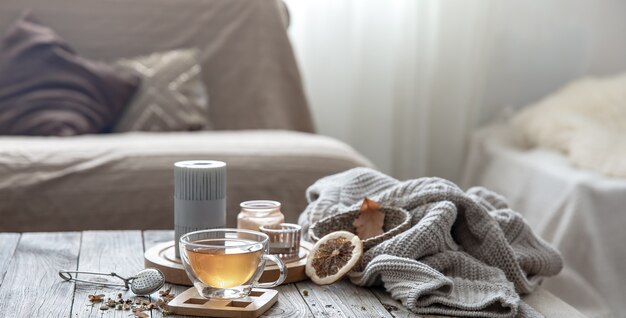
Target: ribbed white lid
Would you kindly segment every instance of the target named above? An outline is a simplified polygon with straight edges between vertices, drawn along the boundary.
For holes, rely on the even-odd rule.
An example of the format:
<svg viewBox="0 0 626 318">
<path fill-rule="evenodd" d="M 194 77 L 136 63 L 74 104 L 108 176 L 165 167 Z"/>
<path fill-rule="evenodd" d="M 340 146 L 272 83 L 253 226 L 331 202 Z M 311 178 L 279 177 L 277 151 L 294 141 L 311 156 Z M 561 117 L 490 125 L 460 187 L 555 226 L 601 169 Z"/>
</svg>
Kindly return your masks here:
<svg viewBox="0 0 626 318">
<path fill-rule="evenodd" d="M 185 200 L 216 200 L 226 198 L 226 163 L 221 161 L 205 160 L 191 160 L 189 161 L 180 161 L 175 163 L 174 168 L 175 198 Z"/>
</svg>

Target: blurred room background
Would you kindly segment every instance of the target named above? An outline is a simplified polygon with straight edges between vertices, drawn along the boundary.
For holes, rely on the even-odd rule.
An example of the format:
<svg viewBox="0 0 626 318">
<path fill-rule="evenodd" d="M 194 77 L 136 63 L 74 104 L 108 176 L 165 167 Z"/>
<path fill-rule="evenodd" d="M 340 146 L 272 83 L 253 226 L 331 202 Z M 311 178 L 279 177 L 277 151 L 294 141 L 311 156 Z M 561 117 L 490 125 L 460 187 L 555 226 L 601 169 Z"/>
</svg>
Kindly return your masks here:
<svg viewBox="0 0 626 318">
<path fill-rule="evenodd" d="M 307 211 L 320 197 L 310 187 L 326 177 L 361 167 L 377 169 L 400 180 L 433 177 L 447 178 L 464 190 L 481 185 L 502 196 L 501 205 L 487 207 L 484 213 L 520 213 L 536 234 L 561 251 L 564 270 L 541 286 L 590 317 L 626 317 L 626 232 L 626 39 L 626 0 L 458 0 L 2 0 L 0 6 L 0 116 L 0 232 L 30 232 L 174 229 L 175 199 L 190 199 L 174 189 L 174 162 L 207 158 L 227 162 L 228 182 L 222 172 L 196 179 L 202 192 L 219 183 L 219 210 L 220 227 L 236 227 L 242 201 L 267 199 L 280 202 L 285 222 L 307 221 Z M 328 186 L 336 200 L 354 200 L 335 184 Z M 370 197 L 384 197 L 380 187 Z M 328 211 L 346 213 L 333 204 Z"/>
<path fill-rule="evenodd" d="M 399 178 L 411 178 L 419 176 L 438 176 L 459 182 L 469 136 L 473 130 L 543 97 L 567 83 L 584 75 L 612 75 L 626 69 L 626 2 L 618 0 L 589 1 L 585 0 L 527 1 L 504 0 L 452 1 L 430 0 L 411 1 L 355 0 L 286 0 L 291 16 L 289 33 L 303 77 L 306 92 L 318 131 L 345 141 L 372 160 L 379 169 Z"/>
</svg>

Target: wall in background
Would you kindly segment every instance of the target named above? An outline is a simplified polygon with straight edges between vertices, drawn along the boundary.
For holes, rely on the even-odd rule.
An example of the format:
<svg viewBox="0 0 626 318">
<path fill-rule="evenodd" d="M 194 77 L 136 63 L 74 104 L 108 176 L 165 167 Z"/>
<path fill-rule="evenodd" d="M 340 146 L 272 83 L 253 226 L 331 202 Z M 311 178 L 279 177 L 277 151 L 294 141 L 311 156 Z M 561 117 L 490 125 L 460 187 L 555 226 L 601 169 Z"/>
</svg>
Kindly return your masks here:
<svg viewBox="0 0 626 318">
<path fill-rule="evenodd" d="M 586 74 L 602 75 L 626 71 L 626 1 L 616 0 L 532 0 L 528 1 L 500 0 L 455 1 L 450 0 L 285 0 L 291 12 L 290 36 L 302 71 L 306 89 L 319 133 L 336 137 L 350 144 L 369 158 L 383 171 L 400 178 L 413 178 L 421 176 L 438 176 L 458 181 L 463 165 L 466 141 L 474 129 L 496 119 L 505 107 L 518 108 L 537 100 L 570 80 Z"/>
</svg>

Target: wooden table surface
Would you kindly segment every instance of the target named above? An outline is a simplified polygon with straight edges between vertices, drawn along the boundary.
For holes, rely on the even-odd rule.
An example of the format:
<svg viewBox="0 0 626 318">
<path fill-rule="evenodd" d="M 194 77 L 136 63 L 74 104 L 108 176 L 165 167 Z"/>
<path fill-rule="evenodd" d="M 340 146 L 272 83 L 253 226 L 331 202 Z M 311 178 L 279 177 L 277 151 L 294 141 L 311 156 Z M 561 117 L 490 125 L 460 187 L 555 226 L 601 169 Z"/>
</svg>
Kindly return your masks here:
<svg viewBox="0 0 626 318">
<path fill-rule="evenodd" d="M 119 291 L 125 299 L 133 294 L 121 288 L 102 287 L 87 284 L 63 282 L 58 275 L 59 269 L 114 272 L 124 276 L 132 276 L 143 268 L 143 252 L 155 244 L 173 239 L 173 231 L 86 231 L 80 232 L 32 233 L 0 233 L 0 317 L 131 317 L 130 312 L 112 309 L 105 311 L 99 310 L 100 304 L 92 305 L 88 300 L 88 294 L 103 294 L 114 299 Z M 393 299 L 381 288 L 360 288 L 344 280 L 330 286 L 318 286 L 309 281 L 279 286 L 279 301 L 263 316 L 273 317 L 422 317 L 409 312 Z M 571 307 L 543 289 L 539 289 L 525 300 L 548 317 L 569 317 L 582 316 Z M 171 287 L 173 293 L 178 294 L 189 287 L 167 284 L 165 288 Z M 151 310 L 151 317 L 161 317 L 159 310 Z M 546 299 L 550 300 L 549 308 L 544 304 Z M 167 317 L 182 317 L 171 315 Z"/>
</svg>

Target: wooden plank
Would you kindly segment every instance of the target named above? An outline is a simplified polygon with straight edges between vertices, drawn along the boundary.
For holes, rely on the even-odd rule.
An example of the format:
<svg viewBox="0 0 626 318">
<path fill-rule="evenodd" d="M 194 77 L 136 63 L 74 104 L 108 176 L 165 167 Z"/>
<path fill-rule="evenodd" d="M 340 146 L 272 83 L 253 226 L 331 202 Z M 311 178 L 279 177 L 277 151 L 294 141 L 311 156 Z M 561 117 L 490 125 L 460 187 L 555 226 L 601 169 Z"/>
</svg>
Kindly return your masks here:
<svg viewBox="0 0 626 318">
<path fill-rule="evenodd" d="M 69 317 L 72 304 L 73 284 L 63 282 L 58 275 L 58 270 L 62 268 L 75 269 L 77 265 L 80 242 L 80 233 L 74 232 L 66 232 L 62 233 L 23 233 L 10 262 L 0 289 L 0 317 Z"/>
<path fill-rule="evenodd" d="M 262 317 L 313 317 L 310 310 L 297 289 L 293 284 L 277 287 L 279 294 L 278 302 Z M 145 249 L 148 249 L 160 243 L 170 241 L 174 239 L 174 232 L 169 230 L 152 230 L 143 232 Z M 177 295 L 189 288 L 188 286 L 184 286 L 169 284 L 167 284 L 165 288 L 171 288 L 172 292 Z M 159 313 L 154 313 L 153 317 L 161 317 Z M 182 316 L 171 315 L 167 317 L 184 317 Z"/>
<path fill-rule="evenodd" d="M 427 316 L 418 315 L 410 311 L 405 307 L 398 301 L 392 298 L 388 292 L 382 287 L 373 287 L 369 289 L 377 298 L 381 302 L 385 308 L 390 314 L 391 316 L 401 318 L 427 318 Z M 444 316 L 438 316 L 438 318 L 444 318 Z"/>
<path fill-rule="evenodd" d="M 174 240 L 174 231 L 170 230 L 147 230 L 143 232 L 143 237 L 145 249 L 146 250 L 158 244 Z"/>
<path fill-rule="evenodd" d="M 277 289 L 279 292 L 278 302 L 261 317 L 313 317 L 312 313 L 302 296 L 294 284 L 286 284 L 288 285 L 279 286 Z"/>
<path fill-rule="evenodd" d="M 295 283 L 301 294 L 309 294 L 303 297 L 315 317 L 323 316 L 326 317 L 393 317 L 372 293 L 370 290 L 356 286 L 345 279 L 334 284 L 323 286 L 319 286 L 309 281 Z"/>
<path fill-rule="evenodd" d="M 8 267 L 11 259 L 14 253 L 18 243 L 21 234 L 13 233 L 0 233 L 0 285 L 1 285 Z"/>
<path fill-rule="evenodd" d="M 143 269 L 143 243 L 141 231 L 87 231 L 83 232 L 78 271 L 114 272 L 124 277 L 131 277 Z M 72 317 L 128 317 L 131 312 L 116 309 L 100 310 L 100 306 L 104 303 L 91 304 L 88 299 L 89 294 L 105 294 L 105 299 L 109 297 L 115 299 L 118 293 L 122 293 L 124 299 L 134 296 L 132 292 L 121 287 L 112 287 L 93 285 L 85 283 L 76 283 L 72 313 Z M 96 276 L 80 274 L 78 279 L 105 279 L 111 282 L 122 283 L 119 279 L 107 276 Z"/>
</svg>

